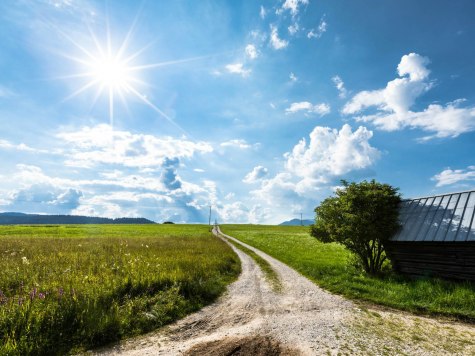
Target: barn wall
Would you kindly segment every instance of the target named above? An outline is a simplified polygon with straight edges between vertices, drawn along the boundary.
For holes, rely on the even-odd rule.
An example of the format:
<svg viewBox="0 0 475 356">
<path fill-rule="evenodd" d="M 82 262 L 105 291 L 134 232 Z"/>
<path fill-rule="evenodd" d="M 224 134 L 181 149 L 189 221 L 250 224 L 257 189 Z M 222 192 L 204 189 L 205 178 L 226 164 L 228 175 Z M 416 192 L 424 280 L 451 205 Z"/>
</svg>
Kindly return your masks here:
<svg viewBox="0 0 475 356">
<path fill-rule="evenodd" d="M 403 274 L 420 277 L 425 276 L 434 276 L 447 279 L 454 279 L 475 281 L 475 242 L 456 242 L 452 243 L 442 242 L 409 242 L 393 241 L 386 244 L 386 250 L 393 264 L 395 270 Z"/>
</svg>

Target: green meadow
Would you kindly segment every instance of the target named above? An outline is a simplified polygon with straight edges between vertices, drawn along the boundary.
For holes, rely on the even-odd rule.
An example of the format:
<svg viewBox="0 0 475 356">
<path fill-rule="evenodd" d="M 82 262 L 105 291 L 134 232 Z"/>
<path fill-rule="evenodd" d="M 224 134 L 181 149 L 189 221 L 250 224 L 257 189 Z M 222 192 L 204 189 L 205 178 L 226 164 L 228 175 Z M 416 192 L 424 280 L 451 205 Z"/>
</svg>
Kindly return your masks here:
<svg viewBox="0 0 475 356">
<path fill-rule="evenodd" d="M 399 276 L 388 270 L 382 277 L 372 277 L 365 274 L 355 265 L 352 255 L 342 246 L 338 244 L 324 244 L 309 235 L 309 227 L 291 226 L 232 225 L 222 225 L 221 231 L 261 250 L 285 263 L 327 290 L 357 300 L 361 300 L 403 310 L 422 314 L 447 316 L 475 323 L 475 285 L 470 283 L 444 281 L 436 279 L 424 279 L 414 280 Z"/>
<path fill-rule="evenodd" d="M 224 291 L 227 284 L 236 279 L 240 271 L 240 261 L 230 247 L 210 233 L 206 225 L 65 225 L 61 226 L 0 226 L 0 355 L 21 355 L 62 354 L 84 350 L 152 330 L 171 322 L 212 302 Z"/>
</svg>

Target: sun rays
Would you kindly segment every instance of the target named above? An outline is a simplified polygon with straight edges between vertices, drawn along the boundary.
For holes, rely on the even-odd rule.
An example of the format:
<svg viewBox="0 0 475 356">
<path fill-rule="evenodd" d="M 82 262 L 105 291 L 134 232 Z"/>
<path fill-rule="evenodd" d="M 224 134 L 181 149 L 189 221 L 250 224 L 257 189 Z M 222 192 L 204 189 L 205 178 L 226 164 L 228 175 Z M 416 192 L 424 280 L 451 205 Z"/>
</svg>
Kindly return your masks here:
<svg viewBox="0 0 475 356">
<path fill-rule="evenodd" d="M 183 133 L 187 134 L 185 130 L 180 126 L 168 115 L 148 98 L 146 94 L 141 91 L 141 87 L 150 85 L 139 77 L 140 72 L 162 67 L 196 61 L 211 57 L 212 56 L 202 56 L 184 59 L 172 60 L 155 63 L 136 64 L 135 63 L 152 44 L 151 43 L 134 52 L 129 51 L 137 21 L 138 15 L 117 49 L 113 45 L 112 36 L 108 20 L 106 22 L 105 40 L 101 40 L 88 23 L 86 24 L 90 38 L 89 47 L 74 39 L 61 29 L 55 28 L 65 39 L 75 47 L 77 54 L 61 54 L 67 59 L 78 64 L 80 69 L 76 72 L 57 78 L 60 79 L 80 82 L 79 87 L 66 97 L 65 101 L 70 100 L 88 91 L 95 91 L 91 104 L 93 108 L 101 97 L 106 97 L 108 104 L 108 114 L 109 124 L 113 127 L 116 108 L 119 101 L 125 109 L 129 112 L 128 99 L 134 98 L 154 111 Z"/>
</svg>

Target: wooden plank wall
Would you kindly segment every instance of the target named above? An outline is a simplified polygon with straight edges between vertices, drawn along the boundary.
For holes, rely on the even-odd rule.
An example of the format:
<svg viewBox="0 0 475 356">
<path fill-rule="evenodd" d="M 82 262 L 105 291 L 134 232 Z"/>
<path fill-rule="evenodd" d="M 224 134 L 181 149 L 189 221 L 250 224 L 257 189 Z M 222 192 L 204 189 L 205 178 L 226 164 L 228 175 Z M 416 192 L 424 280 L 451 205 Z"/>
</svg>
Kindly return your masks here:
<svg viewBox="0 0 475 356">
<path fill-rule="evenodd" d="M 475 281 L 475 242 L 455 242 L 451 243 L 443 242 L 397 242 L 394 241 L 386 243 L 385 247 L 396 271 L 405 274 L 417 277 L 432 276 L 448 279 L 466 280 Z"/>
</svg>

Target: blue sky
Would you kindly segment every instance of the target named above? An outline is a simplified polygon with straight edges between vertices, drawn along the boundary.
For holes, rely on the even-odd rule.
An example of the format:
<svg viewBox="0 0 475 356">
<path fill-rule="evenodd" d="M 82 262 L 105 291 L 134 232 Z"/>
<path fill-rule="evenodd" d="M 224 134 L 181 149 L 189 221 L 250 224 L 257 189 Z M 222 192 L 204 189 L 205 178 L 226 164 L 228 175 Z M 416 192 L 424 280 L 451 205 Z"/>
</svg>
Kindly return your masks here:
<svg viewBox="0 0 475 356">
<path fill-rule="evenodd" d="M 257 1 L 148 1 L 24 0 L 0 2 L 0 211 L 109 216 L 142 216 L 158 221 L 207 222 L 210 203 L 219 222 L 275 223 L 298 217 L 313 218 L 313 209 L 338 186 L 340 180 L 374 179 L 400 187 L 404 198 L 471 189 L 475 187 L 475 45 L 474 1 L 327 1 L 305 0 Z"/>
</svg>

